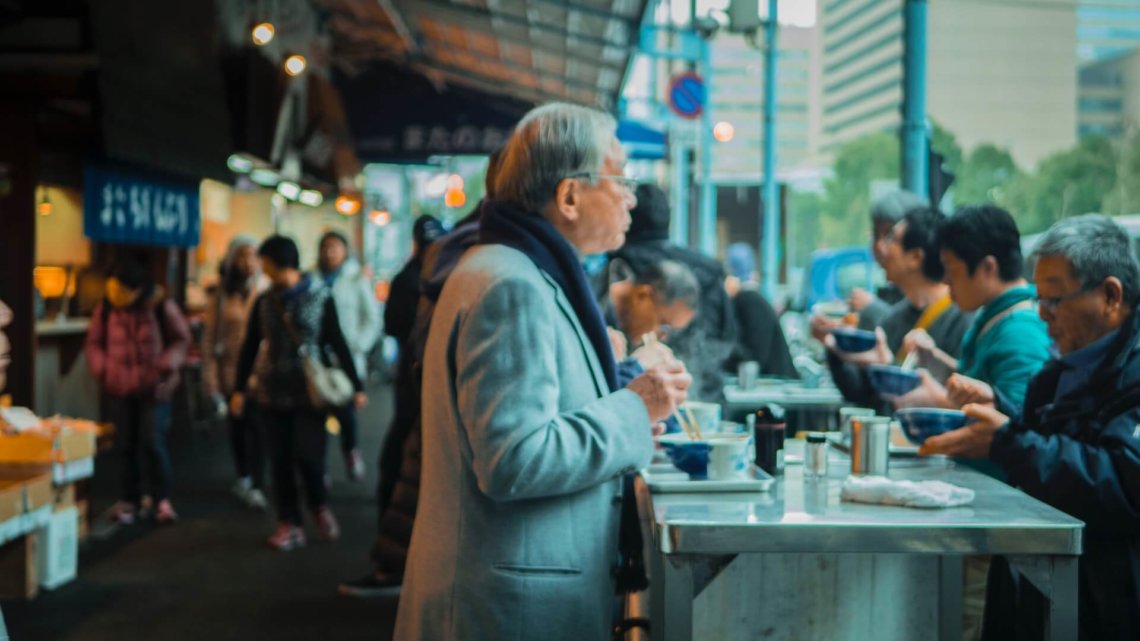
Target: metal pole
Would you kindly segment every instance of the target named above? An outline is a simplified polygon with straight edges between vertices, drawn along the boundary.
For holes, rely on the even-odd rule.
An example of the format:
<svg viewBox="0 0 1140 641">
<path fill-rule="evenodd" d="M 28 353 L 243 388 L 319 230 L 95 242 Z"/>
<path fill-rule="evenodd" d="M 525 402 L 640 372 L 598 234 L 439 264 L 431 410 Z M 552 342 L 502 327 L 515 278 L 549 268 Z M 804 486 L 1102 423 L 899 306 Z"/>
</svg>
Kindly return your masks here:
<svg viewBox="0 0 1140 641">
<path fill-rule="evenodd" d="M 671 239 L 674 243 L 685 246 L 689 246 L 689 190 L 690 172 L 688 160 L 688 143 L 682 144 L 675 142 L 681 136 L 672 136 L 670 146 L 672 158 L 673 178 L 673 220 L 671 224 Z"/>
<path fill-rule="evenodd" d="M 928 156 L 926 130 L 926 60 L 927 0 L 906 0 L 904 18 L 905 51 L 904 56 L 904 87 L 902 145 L 902 187 L 921 197 L 928 197 Z"/>
<path fill-rule="evenodd" d="M 775 174 L 777 160 L 776 119 L 777 97 L 777 68 L 778 48 L 777 44 L 778 22 L 777 0 L 769 0 L 768 18 L 765 28 L 765 67 L 764 146 L 763 206 L 764 209 L 761 242 L 763 267 L 761 292 L 771 302 L 775 303 L 778 268 L 780 227 L 778 193 Z"/>
<path fill-rule="evenodd" d="M 701 174 L 700 197 L 700 238 L 700 250 L 708 256 L 715 256 L 717 250 L 715 193 L 711 178 L 712 161 L 711 154 L 712 143 L 711 100 L 711 86 L 713 78 L 713 70 L 710 59 L 710 46 L 708 41 L 702 37 L 700 48 L 700 68 L 703 74 L 705 93 L 700 119 L 700 131 L 699 135 Z"/>
</svg>

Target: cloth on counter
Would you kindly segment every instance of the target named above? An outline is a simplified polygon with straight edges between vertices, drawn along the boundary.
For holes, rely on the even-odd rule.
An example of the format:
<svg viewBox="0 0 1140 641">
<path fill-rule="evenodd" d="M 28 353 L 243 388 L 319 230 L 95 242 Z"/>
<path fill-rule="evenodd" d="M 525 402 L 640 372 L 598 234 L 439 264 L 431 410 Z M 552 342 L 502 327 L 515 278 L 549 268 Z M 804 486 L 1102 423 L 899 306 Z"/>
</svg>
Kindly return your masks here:
<svg viewBox="0 0 1140 641">
<path fill-rule="evenodd" d="M 879 476 L 849 476 L 843 483 L 841 491 L 841 500 L 845 501 L 922 508 L 942 508 L 968 505 L 974 500 L 975 491 L 940 481 L 898 481 Z"/>
</svg>

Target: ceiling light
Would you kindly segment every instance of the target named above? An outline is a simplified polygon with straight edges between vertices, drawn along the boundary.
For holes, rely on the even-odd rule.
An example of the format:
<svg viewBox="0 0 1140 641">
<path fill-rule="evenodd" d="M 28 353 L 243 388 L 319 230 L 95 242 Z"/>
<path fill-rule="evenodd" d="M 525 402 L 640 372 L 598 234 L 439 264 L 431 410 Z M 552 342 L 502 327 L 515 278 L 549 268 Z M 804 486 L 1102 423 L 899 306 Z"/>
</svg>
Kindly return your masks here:
<svg viewBox="0 0 1140 641">
<path fill-rule="evenodd" d="M 305 57 L 299 54 L 295 54 L 290 56 L 285 60 L 284 65 L 285 72 L 291 76 L 298 76 L 305 72 L 307 65 L 307 61 Z"/>
<path fill-rule="evenodd" d="M 275 187 L 279 180 L 277 172 L 272 169 L 262 168 L 252 169 L 250 174 L 250 178 L 254 183 L 264 187 Z"/>
<path fill-rule="evenodd" d="M 308 189 L 300 191 L 299 202 L 310 207 L 319 207 L 323 202 L 323 195 L 320 191 Z"/>
<path fill-rule="evenodd" d="M 282 181 L 277 186 L 277 193 L 289 200 L 297 200 L 300 195 L 302 190 L 298 184 L 290 181 Z"/>
<path fill-rule="evenodd" d="M 250 172 L 253 167 L 253 161 L 241 154 L 231 154 L 227 159 L 227 166 L 232 172 L 242 174 Z"/>
<path fill-rule="evenodd" d="M 265 22 L 255 25 L 250 33 L 253 41 L 256 45 L 263 46 L 269 43 L 275 37 L 275 29 L 272 23 Z"/>
</svg>

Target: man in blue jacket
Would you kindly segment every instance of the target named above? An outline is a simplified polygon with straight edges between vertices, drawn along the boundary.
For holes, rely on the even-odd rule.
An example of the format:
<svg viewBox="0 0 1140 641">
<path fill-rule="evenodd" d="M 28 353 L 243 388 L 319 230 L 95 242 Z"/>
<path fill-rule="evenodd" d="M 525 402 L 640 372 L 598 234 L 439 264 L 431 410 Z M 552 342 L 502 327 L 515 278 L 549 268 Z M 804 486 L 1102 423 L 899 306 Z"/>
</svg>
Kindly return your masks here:
<svg viewBox="0 0 1140 641">
<path fill-rule="evenodd" d="M 1011 485 L 1085 522 L 1084 552 L 1079 564 L 1079 627 L 1081 639 L 1140 639 L 1140 315 L 1134 313 L 1140 298 L 1140 272 L 1127 234 L 1110 219 L 1095 214 L 1063 220 L 1048 231 L 1038 246 L 1035 274 L 1039 312 L 1060 353 L 1031 380 L 1020 417 L 999 395 L 996 404 L 968 404 L 962 409 L 976 421 L 967 427 L 927 440 L 920 453 L 991 459 L 1005 471 Z M 1041 638 L 1042 597 L 1023 579 L 1012 573 L 1004 561 L 995 560 L 990 572 L 983 639 Z"/>
</svg>

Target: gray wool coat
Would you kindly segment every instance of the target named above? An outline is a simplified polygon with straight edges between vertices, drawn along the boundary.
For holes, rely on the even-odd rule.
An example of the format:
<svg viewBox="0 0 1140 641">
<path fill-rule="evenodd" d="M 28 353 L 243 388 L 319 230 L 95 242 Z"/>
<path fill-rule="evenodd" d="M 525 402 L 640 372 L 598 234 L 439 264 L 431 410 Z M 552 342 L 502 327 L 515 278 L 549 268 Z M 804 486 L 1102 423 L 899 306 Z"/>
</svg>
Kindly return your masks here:
<svg viewBox="0 0 1140 641">
<path fill-rule="evenodd" d="M 396 625 L 396 640 L 608 640 L 614 594 L 611 570 L 616 560 L 622 474 L 649 464 L 653 449 L 648 413 L 640 397 L 628 390 L 610 393 L 597 358 L 570 303 L 555 282 L 522 253 L 498 244 L 470 249 L 447 281 L 436 309 L 424 359 L 422 485 Z"/>
</svg>

